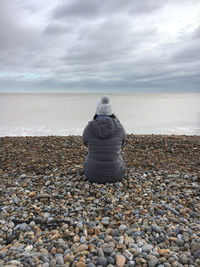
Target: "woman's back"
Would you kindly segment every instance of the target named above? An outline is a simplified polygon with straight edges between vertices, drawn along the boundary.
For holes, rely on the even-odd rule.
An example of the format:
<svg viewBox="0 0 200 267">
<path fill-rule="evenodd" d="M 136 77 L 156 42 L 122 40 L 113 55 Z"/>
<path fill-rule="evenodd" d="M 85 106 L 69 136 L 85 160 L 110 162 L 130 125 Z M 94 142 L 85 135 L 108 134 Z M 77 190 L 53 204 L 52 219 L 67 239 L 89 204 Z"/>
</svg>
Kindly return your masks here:
<svg viewBox="0 0 200 267">
<path fill-rule="evenodd" d="M 119 181 L 123 176 L 125 167 L 124 166 L 123 160 L 120 154 L 120 150 L 126 136 L 125 130 L 119 121 L 115 118 L 110 117 L 107 115 L 98 115 L 97 118 L 89 122 L 84 131 L 83 136 L 83 140 L 84 144 L 88 146 L 88 154 L 86 159 L 84 163 L 84 172 L 89 181 L 98 183 L 115 182 Z"/>
</svg>

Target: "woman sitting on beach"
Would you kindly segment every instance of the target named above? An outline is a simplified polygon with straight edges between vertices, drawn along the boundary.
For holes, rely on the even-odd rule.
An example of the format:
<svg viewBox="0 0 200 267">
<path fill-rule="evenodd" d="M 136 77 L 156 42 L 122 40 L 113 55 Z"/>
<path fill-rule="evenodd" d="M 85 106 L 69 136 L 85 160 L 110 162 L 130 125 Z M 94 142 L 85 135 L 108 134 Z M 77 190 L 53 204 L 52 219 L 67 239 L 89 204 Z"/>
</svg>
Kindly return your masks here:
<svg viewBox="0 0 200 267">
<path fill-rule="evenodd" d="M 112 109 L 110 99 L 108 96 L 103 96 L 97 106 L 96 113 L 93 120 L 89 122 L 84 130 L 83 135 L 83 140 L 84 144 L 88 147 L 88 154 L 85 160 L 84 165 L 84 173 L 86 177 L 90 182 L 101 183 L 103 184 L 108 183 L 113 183 L 117 182 L 121 180 L 124 174 L 125 168 L 124 164 L 120 151 L 121 147 L 125 140 L 126 134 L 124 129 L 122 125 L 112 112 Z"/>
</svg>

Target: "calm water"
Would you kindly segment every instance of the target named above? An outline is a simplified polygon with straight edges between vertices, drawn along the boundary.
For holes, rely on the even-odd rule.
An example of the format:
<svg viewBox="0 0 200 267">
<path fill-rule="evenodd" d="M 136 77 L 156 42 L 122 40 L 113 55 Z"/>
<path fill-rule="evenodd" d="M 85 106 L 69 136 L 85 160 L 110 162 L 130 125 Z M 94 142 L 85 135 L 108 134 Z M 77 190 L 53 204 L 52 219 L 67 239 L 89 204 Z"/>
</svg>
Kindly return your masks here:
<svg viewBox="0 0 200 267">
<path fill-rule="evenodd" d="M 95 112 L 97 102 L 99 101 L 101 95 L 95 94 L 0 94 L 0 136 L 31 136 L 54 135 L 60 135 L 64 136 L 73 134 L 77 135 L 81 135 L 84 128 L 89 120 L 91 120 Z M 173 134 L 200 135 L 200 94 L 114 94 L 109 96 L 111 97 L 114 111 L 126 129 L 127 133 L 142 134 Z"/>
</svg>

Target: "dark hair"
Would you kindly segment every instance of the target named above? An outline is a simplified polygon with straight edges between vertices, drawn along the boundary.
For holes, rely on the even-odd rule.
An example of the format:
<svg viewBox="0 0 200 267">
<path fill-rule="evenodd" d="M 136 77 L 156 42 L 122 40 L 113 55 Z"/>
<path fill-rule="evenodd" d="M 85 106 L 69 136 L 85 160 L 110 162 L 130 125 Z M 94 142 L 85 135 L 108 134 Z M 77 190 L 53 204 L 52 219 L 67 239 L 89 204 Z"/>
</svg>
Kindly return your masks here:
<svg viewBox="0 0 200 267">
<path fill-rule="evenodd" d="M 113 114 L 111 115 L 110 115 L 107 117 L 115 118 L 117 117 Z M 96 115 L 92 118 L 95 120 L 99 115 L 98 114 L 94 114 Z"/>
</svg>

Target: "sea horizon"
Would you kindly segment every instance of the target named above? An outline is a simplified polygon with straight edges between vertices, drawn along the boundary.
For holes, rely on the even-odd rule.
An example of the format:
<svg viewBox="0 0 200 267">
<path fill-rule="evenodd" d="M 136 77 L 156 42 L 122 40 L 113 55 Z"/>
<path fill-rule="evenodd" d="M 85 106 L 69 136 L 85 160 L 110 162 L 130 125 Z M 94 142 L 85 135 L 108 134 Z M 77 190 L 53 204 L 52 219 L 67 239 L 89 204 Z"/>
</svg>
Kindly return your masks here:
<svg viewBox="0 0 200 267">
<path fill-rule="evenodd" d="M 0 93 L 0 136 L 43 136 L 56 135 L 60 136 L 75 135 L 81 135 L 88 122 L 93 119 L 97 103 L 104 94 L 100 93 L 8 93 Z M 113 106 L 114 112 L 124 126 L 128 134 L 143 134 L 184 135 L 200 135 L 200 93 L 128 93 L 109 93 Z"/>
</svg>

